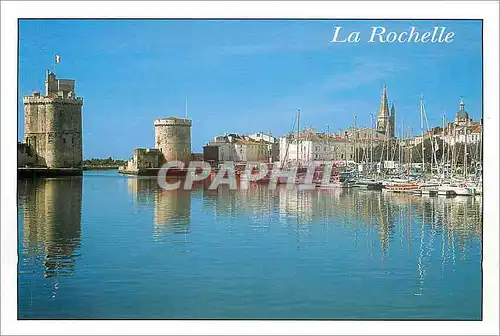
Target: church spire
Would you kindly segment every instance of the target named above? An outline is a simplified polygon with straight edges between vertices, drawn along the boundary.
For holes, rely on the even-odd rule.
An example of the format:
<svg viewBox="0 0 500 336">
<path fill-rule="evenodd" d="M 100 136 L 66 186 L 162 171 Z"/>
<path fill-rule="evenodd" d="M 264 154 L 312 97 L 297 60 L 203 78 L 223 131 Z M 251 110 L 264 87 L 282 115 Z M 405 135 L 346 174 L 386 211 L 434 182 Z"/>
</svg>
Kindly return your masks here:
<svg viewBox="0 0 500 336">
<path fill-rule="evenodd" d="M 389 115 L 389 110 L 387 94 L 387 88 L 385 84 L 384 84 L 383 88 L 383 92 L 382 94 L 380 108 L 379 113 L 379 117 L 388 117 Z"/>
<path fill-rule="evenodd" d="M 378 113 L 377 122 L 377 131 L 386 134 L 388 130 L 388 126 L 390 116 L 389 115 L 389 108 L 387 94 L 387 88 L 385 84 L 384 83 L 383 89 L 380 106 Z"/>
</svg>

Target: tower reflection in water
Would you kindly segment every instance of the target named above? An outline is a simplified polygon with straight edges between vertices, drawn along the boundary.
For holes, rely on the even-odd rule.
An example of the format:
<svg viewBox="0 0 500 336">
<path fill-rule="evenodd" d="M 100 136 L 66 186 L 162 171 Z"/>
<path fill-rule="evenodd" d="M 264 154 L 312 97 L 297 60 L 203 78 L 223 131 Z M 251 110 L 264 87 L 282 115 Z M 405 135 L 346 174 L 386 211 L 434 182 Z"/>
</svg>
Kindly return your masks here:
<svg viewBox="0 0 500 336">
<path fill-rule="evenodd" d="M 81 239 L 82 177 L 66 177 L 62 178 L 29 180 L 20 180 L 18 184 L 20 214 L 25 218 L 19 222 L 23 225 L 22 247 L 24 251 L 23 255 L 28 256 L 28 260 L 21 260 L 25 265 L 29 264 L 36 269 L 42 265 L 43 273 L 46 278 L 58 275 L 73 275 L 75 263 L 78 257 Z"/>
<path fill-rule="evenodd" d="M 182 189 L 172 190 L 164 190 L 158 186 L 157 178 L 141 177 L 127 179 L 128 191 L 134 198 L 137 205 L 153 205 L 153 237 L 155 241 L 173 244 L 178 252 L 189 252 L 189 245 L 188 235 L 190 232 L 191 210 L 191 203 L 192 191 Z"/>
</svg>

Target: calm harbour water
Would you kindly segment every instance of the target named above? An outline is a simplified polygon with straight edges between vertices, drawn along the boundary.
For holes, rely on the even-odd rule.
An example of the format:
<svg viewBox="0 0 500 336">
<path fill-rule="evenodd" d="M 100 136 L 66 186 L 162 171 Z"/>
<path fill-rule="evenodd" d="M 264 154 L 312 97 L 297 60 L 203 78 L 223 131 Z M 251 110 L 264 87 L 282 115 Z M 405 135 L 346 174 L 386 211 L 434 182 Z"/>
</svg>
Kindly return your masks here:
<svg viewBox="0 0 500 336">
<path fill-rule="evenodd" d="M 122 176 L 114 171 L 85 172 L 84 177 L 18 181 L 18 222 L 19 226 L 18 307 L 19 318 L 145 318 L 356 319 L 481 319 L 481 259 L 482 213 L 481 197 L 432 198 L 363 190 L 336 190 L 290 191 L 282 188 L 272 191 L 265 186 L 255 186 L 246 191 L 215 190 L 165 191 L 159 189 L 155 179 Z"/>
</svg>

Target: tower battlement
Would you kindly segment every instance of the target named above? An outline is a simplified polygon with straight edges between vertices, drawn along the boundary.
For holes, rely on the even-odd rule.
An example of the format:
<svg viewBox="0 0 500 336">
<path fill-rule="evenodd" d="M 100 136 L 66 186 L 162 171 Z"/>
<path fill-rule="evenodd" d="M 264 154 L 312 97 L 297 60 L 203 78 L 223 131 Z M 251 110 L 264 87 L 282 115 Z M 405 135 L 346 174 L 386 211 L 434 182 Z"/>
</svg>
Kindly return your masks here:
<svg viewBox="0 0 500 336">
<path fill-rule="evenodd" d="M 36 93 L 33 93 L 33 95 L 23 97 L 23 103 L 26 104 L 55 104 L 53 103 L 62 104 L 79 105 L 83 105 L 83 98 L 81 97 L 74 97 L 76 98 L 66 97 L 67 98 L 56 96 L 44 96 L 36 95 Z"/>
<path fill-rule="evenodd" d="M 186 119 L 174 117 L 170 117 L 166 118 L 156 119 L 154 121 L 154 125 L 157 126 L 189 126 L 189 128 L 192 124 L 192 122 L 190 119 Z"/>
</svg>

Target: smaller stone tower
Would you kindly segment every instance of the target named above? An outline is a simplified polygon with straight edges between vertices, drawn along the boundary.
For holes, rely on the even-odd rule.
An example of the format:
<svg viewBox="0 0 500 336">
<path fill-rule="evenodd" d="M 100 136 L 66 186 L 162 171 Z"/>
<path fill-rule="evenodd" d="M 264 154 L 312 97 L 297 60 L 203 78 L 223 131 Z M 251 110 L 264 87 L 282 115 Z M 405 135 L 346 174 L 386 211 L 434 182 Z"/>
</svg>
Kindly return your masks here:
<svg viewBox="0 0 500 336">
<path fill-rule="evenodd" d="M 160 149 L 166 162 L 171 161 L 181 161 L 187 164 L 191 161 L 191 130 L 192 120 L 174 117 L 169 117 L 167 118 L 157 119 L 154 121 L 155 131 L 155 148 Z"/>
<path fill-rule="evenodd" d="M 81 168 L 83 159 L 82 150 L 82 111 L 83 99 L 75 96 L 75 81 L 68 79 L 57 79 L 55 74 L 47 70 L 45 84 L 45 95 L 41 96 L 39 92 L 35 92 L 30 96 L 23 97 L 25 132 L 24 141 L 34 156 L 36 166 L 52 168 Z"/>
</svg>

